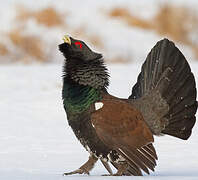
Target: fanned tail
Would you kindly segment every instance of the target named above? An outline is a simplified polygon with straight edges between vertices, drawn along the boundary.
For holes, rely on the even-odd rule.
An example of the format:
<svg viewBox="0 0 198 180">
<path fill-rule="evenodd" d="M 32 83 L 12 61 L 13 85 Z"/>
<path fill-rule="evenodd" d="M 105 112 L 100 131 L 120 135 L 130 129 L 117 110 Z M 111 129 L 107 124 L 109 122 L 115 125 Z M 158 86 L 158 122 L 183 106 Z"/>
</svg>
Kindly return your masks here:
<svg viewBox="0 0 198 180">
<path fill-rule="evenodd" d="M 130 101 L 140 108 L 145 119 L 152 132 L 157 135 L 166 134 L 174 136 L 185 140 L 189 138 L 191 134 L 191 132 L 196 120 L 195 115 L 197 110 L 196 91 L 195 79 L 192 73 L 189 65 L 185 58 L 178 48 L 172 42 L 167 39 L 163 39 L 156 44 L 147 57 L 147 58 L 143 65 L 137 81 L 132 90 L 132 95 L 129 97 Z"/>
</svg>

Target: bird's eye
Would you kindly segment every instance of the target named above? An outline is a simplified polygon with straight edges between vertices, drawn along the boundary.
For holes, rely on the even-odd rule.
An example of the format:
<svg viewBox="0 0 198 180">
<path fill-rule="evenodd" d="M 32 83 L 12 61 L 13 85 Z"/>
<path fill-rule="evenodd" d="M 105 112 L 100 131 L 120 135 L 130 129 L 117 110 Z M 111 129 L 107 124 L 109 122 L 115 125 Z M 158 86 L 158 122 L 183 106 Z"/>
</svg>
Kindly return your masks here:
<svg viewBox="0 0 198 180">
<path fill-rule="evenodd" d="M 78 41 L 79 42 L 75 42 L 75 45 L 79 48 L 81 49 L 82 47 L 82 43 Z"/>
</svg>

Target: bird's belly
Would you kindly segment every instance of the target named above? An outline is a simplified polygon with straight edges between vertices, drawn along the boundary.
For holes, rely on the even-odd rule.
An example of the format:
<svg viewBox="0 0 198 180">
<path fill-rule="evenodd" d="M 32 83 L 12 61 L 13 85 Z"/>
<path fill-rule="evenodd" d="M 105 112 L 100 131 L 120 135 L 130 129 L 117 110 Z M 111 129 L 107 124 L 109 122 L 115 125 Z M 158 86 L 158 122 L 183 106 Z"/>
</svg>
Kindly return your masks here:
<svg viewBox="0 0 198 180">
<path fill-rule="evenodd" d="M 90 154 L 94 154 L 96 157 L 100 158 L 104 158 L 108 159 L 108 155 L 112 150 L 112 149 L 105 145 L 99 138 L 89 119 L 86 119 L 86 121 L 83 119 L 76 121 L 72 120 L 71 122 L 68 117 L 69 123 L 69 124 L 71 127 L 76 136 L 81 143 Z"/>
</svg>

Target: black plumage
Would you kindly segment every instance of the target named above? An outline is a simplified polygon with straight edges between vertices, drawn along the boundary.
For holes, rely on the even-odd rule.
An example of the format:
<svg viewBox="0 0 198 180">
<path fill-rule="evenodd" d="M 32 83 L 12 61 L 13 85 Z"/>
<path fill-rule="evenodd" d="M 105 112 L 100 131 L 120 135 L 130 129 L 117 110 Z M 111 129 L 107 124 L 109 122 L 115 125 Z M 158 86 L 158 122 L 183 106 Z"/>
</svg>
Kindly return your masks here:
<svg viewBox="0 0 198 180">
<path fill-rule="evenodd" d="M 69 173 L 63 173 L 66 175 L 80 173 L 89 173 L 99 158 L 107 170 L 112 176 L 112 171 L 108 163 L 109 161 L 118 171 L 115 175 L 142 175 L 142 171 L 149 173 L 149 169 L 153 171 L 156 165 L 157 156 L 155 149 L 152 144 L 154 140 L 152 135 L 159 135 L 168 134 L 183 139 L 188 139 L 191 134 L 191 131 L 195 123 L 195 114 L 197 110 L 196 89 L 194 77 L 186 60 L 182 53 L 175 47 L 174 43 L 166 39 L 159 41 L 149 54 L 142 67 L 141 72 L 138 77 L 137 82 L 133 87 L 131 96 L 127 99 L 123 99 L 117 98 L 108 94 L 107 88 L 109 84 L 109 75 L 101 54 L 94 52 L 82 41 L 74 39 L 68 36 L 64 36 L 64 43 L 59 45 L 59 49 L 63 54 L 65 58 L 63 73 L 63 88 L 62 92 L 63 102 L 69 124 L 77 137 L 90 154 L 89 160 L 78 169 Z"/>
</svg>

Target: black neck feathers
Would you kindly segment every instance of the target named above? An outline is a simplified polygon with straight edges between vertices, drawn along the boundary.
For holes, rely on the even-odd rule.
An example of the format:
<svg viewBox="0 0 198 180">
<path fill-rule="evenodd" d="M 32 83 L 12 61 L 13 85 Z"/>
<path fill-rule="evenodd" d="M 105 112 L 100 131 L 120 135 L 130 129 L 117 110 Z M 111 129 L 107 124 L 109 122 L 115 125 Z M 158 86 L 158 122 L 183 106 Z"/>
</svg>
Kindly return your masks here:
<svg viewBox="0 0 198 180">
<path fill-rule="evenodd" d="M 101 57 L 99 58 L 87 61 L 84 61 L 80 59 L 69 59 L 65 60 L 65 64 L 63 70 L 63 76 L 68 78 L 72 80 L 80 85 L 89 86 L 99 90 L 108 88 L 109 82 L 109 76 L 107 70 L 107 68 L 105 67 L 103 59 Z"/>
</svg>

